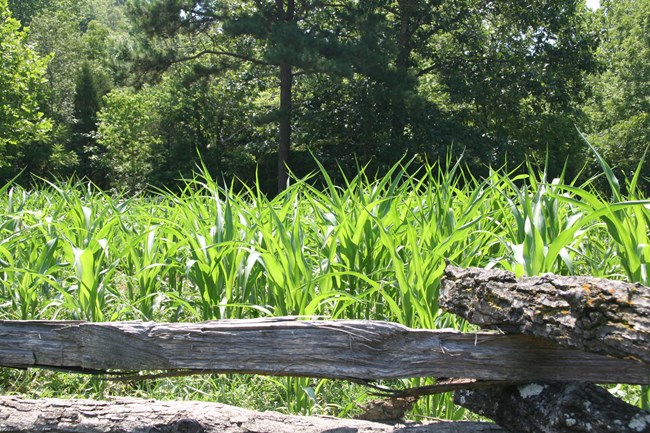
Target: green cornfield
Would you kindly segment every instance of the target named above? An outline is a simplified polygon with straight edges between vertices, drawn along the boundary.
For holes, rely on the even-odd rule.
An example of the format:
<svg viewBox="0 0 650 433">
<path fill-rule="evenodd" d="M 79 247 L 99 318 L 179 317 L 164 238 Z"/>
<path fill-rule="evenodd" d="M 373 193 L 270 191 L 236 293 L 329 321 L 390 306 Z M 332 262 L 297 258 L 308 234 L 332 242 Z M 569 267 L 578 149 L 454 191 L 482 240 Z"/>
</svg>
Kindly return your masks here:
<svg viewBox="0 0 650 433">
<path fill-rule="evenodd" d="M 640 168 L 620 184 L 609 165 L 597 155 L 607 192 L 595 188 L 595 180 L 550 179 L 530 166 L 523 175 L 495 169 L 486 179 L 473 178 L 459 163 L 413 169 L 407 164 L 396 165 L 381 180 L 371 180 L 363 170 L 340 186 L 334 184 L 324 169 L 307 179 L 295 179 L 289 189 L 269 200 L 256 189 L 223 187 L 204 170 L 186 182 L 180 192 L 154 191 L 134 198 L 105 193 L 85 183 L 46 183 L 28 190 L 10 183 L 0 189 L 0 319 L 77 319 L 93 321 L 143 320 L 148 321 L 193 321 L 290 315 L 350 319 L 388 320 L 416 328 L 454 328 L 468 331 L 468 325 L 438 309 L 438 290 L 446 259 L 461 267 L 499 267 L 523 276 L 547 273 L 592 275 L 648 284 L 650 202 L 638 190 Z M 368 397 L 368 390 L 358 385 L 304 378 L 264 378 L 249 376 L 210 376 L 121 383 L 60 373 L 0 370 L 0 390 L 5 393 L 22 392 L 36 396 L 102 396 L 113 393 L 160 398 L 188 398 L 212 400 L 260 409 L 270 408 L 299 413 L 353 414 L 357 404 Z M 458 419 L 466 415 L 445 394 L 420 400 L 413 414 Z M 648 389 L 621 386 L 611 389 L 633 403 L 648 407 Z M 427 384 L 433 379 L 415 379 L 386 384 L 397 388 Z"/>
</svg>

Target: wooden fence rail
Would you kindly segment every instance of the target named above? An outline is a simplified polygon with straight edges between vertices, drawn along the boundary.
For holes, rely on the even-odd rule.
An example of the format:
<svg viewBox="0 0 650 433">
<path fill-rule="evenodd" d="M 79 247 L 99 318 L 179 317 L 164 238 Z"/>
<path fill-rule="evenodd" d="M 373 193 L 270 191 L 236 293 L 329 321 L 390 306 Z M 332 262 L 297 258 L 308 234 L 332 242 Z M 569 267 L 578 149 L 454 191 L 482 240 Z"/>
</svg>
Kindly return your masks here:
<svg viewBox="0 0 650 433">
<path fill-rule="evenodd" d="M 119 398 L 107 401 L 49 399 L 27 400 L 12 396 L 0 397 L 0 432 L 5 433 L 510 433 L 493 423 L 433 421 L 424 424 L 412 423 L 391 424 L 349 419 L 338 419 L 333 417 L 299 416 L 282 414 L 275 412 L 258 412 L 216 403 L 189 401 L 157 401 L 128 398 Z"/>
<path fill-rule="evenodd" d="M 217 321 L 198 323 L 157 323 L 135 322 L 94 323 L 70 321 L 0 321 L 0 366 L 22 368 L 32 367 L 66 369 L 92 373 L 152 370 L 174 370 L 223 373 L 249 373 L 282 376 L 286 375 L 366 381 L 415 377 L 449 377 L 516 382 L 530 382 L 548 380 L 571 380 L 604 383 L 648 384 L 650 369 L 648 364 L 565 348 L 551 341 L 524 335 L 508 335 L 486 332 L 464 334 L 450 330 L 415 330 L 393 323 L 374 321 L 299 320 L 285 317 L 272 319 Z"/>
<path fill-rule="evenodd" d="M 373 420 L 397 419 L 420 393 L 454 389 L 456 403 L 491 418 L 500 424 L 432 422 L 424 425 L 406 424 L 385 425 L 365 421 L 286 416 L 273 413 L 258 413 L 223 405 L 191 402 L 157 402 L 121 398 L 111 403 L 49 399 L 30 401 L 14 397 L 0 397 L 0 433 L 50 432 L 169 433 L 255 432 L 346 433 L 498 433 L 517 432 L 540 433 L 578 432 L 601 433 L 650 433 L 650 413 L 621 401 L 594 383 L 648 384 L 650 379 L 650 289 L 642 286 L 587 277 L 546 276 L 522 279 L 502 270 L 460 269 L 448 265 L 441 287 L 440 306 L 492 331 L 462 333 L 452 330 L 418 330 L 387 322 L 315 320 L 289 317 L 195 323 L 157 323 L 135 322 L 93 323 L 78 321 L 0 321 L 0 367 L 61 369 L 91 374 L 128 375 L 147 370 L 163 370 L 178 374 L 235 373 L 344 379 L 358 382 L 415 377 L 462 378 L 427 390 L 417 389 L 369 409 Z"/>
</svg>

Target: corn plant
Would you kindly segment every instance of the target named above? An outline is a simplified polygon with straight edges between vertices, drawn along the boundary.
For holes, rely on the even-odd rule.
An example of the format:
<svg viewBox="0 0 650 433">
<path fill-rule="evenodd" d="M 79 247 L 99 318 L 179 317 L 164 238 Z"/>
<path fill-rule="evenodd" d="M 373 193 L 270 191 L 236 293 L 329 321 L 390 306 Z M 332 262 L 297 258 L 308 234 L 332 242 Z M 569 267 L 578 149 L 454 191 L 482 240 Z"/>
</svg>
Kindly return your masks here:
<svg viewBox="0 0 650 433">
<path fill-rule="evenodd" d="M 0 189 L 0 301 L 2 318 L 42 319 L 58 317 L 92 320 L 121 320 L 138 319 L 164 321 L 257 317 L 271 315 L 321 316 L 335 318 L 388 320 L 419 328 L 452 327 L 466 331 L 470 325 L 438 309 L 438 291 L 446 259 L 459 266 L 502 267 L 526 276 L 547 272 L 617 277 L 647 284 L 649 202 L 638 192 L 639 170 L 627 181 L 624 193 L 610 167 L 600 158 L 602 170 L 611 190 L 607 198 L 595 188 L 593 179 L 579 185 L 576 180 L 546 179 L 545 172 L 529 166 L 524 174 L 515 175 L 502 169 L 492 171 L 486 179 L 476 179 L 458 160 L 414 168 L 407 162 L 396 164 L 382 179 L 371 178 L 362 166 L 357 175 L 336 185 L 324 168 L 304 179 L 296 179 L 284 192 L 273 198 L 264 197 L 258 186 L 236 188 L 219 184 L 206 170 L 187 180 L 180 192 L 158 191 L 132 197 L 110 195 L 83 183 L 45 183 L 28 191 L 9 183 Z M 274 400 L 289 411 L 307 413 L 329 407 L 346 414 L 355 407 L 350 401 L 332 402 L 329 390 L 338 385 L 304 379 L 264 380 L 264 385 L 277 390 Z M 463 415 L 447 395 L 423 399 L 413 413 L 457 418 Z M 400 381 L 396 386 L 417 386 L 431 383 L 431 378 Z M 218 388 L 226 379 L 214 378 L 212 386 Z M 314 177 L 320 177 L 322 188 L 314 187 Z M 641 400 L 647 407 L 647 389 Z M 252 379 L 240 379 L 254 387 Z"/>
<path fill-rule="evenodd" d="M 46 314 L 45 310 L 55 304 L 52 298 L 53 293 L 59 285 L 56 275 L 60 267 L 56 254 L 59 243 L 59 239 L 52 229 L 51 219 L 43 216 L 40 211 L 27 209 L 29 201 L 37 201 L 26 191 L 21 188 L 10 188 L 9 183 L 2 190 L 7 192 L 6 211 L 0 231 L 0 267 L 3 275 L 2 282 L 2 297 L 9 300 L 12 307 L 7 317 L 15 319 L 36 319 Z M 31 242 L 24 241 L 29 238 Z"/>
</svg>

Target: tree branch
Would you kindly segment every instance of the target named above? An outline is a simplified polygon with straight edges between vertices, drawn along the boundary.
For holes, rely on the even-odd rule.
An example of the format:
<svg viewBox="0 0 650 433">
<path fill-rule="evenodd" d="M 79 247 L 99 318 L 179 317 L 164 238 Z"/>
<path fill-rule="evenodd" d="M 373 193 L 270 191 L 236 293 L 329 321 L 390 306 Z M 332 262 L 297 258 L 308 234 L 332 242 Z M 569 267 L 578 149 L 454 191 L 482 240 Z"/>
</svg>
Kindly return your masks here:
<svg viewBox="0 0 650 433">
<path fill-rule="evenodd" d="M 423 76 L 435 70 L 438 66 L 435 64 L 420 70 L 416 74 L 416 76 L 419 77 Z"/>
<path fill-rule="evenodd" d="M 187 56 L 172 59 L 170 62 L 173 64 L 180 63 L 187 61 L 195 60 L 204 56 L 209 55 L 216 55 L 230 57 L 238 59 L 255 64 L 266 66 L 278 66 L 272 63 L 267 62 L 248 56 L 223 50 L 215 50 L 205 49 L 195 54 Z"/>
</svg>

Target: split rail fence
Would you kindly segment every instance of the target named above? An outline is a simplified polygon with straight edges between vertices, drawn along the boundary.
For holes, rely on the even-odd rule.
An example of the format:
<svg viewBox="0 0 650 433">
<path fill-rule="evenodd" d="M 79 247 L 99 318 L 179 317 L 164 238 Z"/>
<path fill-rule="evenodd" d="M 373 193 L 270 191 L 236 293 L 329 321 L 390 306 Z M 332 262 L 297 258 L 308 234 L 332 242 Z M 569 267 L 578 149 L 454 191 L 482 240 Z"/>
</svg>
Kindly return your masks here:
<svg viewBox="0 0 650 433">
<path fill-rule="evenodd" d="M 346 320 L 308 320 L 286 317 L 250 320 L 230 320 L 196 323 L 155 323 L 133 322 L 96 323 L 73 321 L 0 321 L 0 367 L 43 368 L 104 375 L 131 375 L 141 371 L 160 370 L 182 374 L 235 373 L 339 379 L 368 384 L 377 380 L 419 377 L 439 377 L 436 385 L 397 392 L 367 408 L 365 420 L 289 416 L 271 412 L 260 413 L 214 403 L 150 401 L 124 398 L 107 401 L 45 399 L 29 400 L 14 396 L 0 397 L 0 432 L 185 432 L 489 432 L 650 432 L 650 413 L 619 400 L 597 384 L 649 384 L 650 372 L 650 288 L 627 283 L 586 277 L 543 276 L 517 279 L 509 272 L 448 266 L 441 287 L 440 306 L 484 328 L 478 333 L 462 333 L 452 330 L 418 330 L 387 322 Z M 431 421 L 420 425 L 399 420 L 420 395 L 454 390 L 456 403 L 493 420 L 497 423 Z"/>
</svg>

